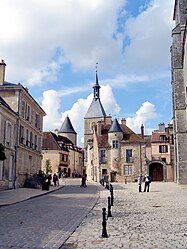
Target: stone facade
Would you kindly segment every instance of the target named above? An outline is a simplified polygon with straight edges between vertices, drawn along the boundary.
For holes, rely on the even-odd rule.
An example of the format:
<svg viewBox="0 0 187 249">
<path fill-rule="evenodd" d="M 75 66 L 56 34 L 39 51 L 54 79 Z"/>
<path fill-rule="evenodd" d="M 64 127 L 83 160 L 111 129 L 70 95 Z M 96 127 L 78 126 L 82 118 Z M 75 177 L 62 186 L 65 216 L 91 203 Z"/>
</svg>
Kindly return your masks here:
<svg viewBox="0 0 187 249">
<path fill-rule="evenodd" d="M 174 151 L 173 130 L 173 126 L 174 125 L 170 124 L 166 128 L 164 123 L 160 123 L 162 124 L 159 124 L 159 129 L 152 132 L 152 135 L 148 135 L 143 138 L 146 140 L 146 154 L 149 173 L 153 181 L 173 181 L 174 177 L 174 171 L 173 167 L 174 159 Z"/>
<path fill-rule="evenodd" d="M 187 53 L 186 29 L 187 15 L 187 0 L 176 0 L 174 8 L 174 18 L 176 26 L 172 31 L 172 35 L 173 41 L 171 48 L 171 55 L 172 77 L 172 88 L 173 110 L 174 136 L 174 151 L 175 155 L 174 166 L 174 181 L 180 184 L 187 184 L 187 120 L 187 107 L 186 109 L 187 99 Z"/>
<path fill-rule="evenodd" d="M 92 102 L 85 116 L 84 126 L 85 156 L 85 161 L 87 176 L 90 180 L 99 181 L 103 177 L 107 178 L 111 181 L 128 181 L 130 182 L 137 181 L 138 177 L 140 174 L 144 175 L 147 171 L 145 148 L 145 142 L 143 138 L 134 132 L 126 126 L 126 120 L 124 119 L 121 120 L 121 124 L 119 124 L 117 119 L 112 120 L 111 116 L 106 115 L 99 98 L 99 91 L 100 87 L 98 82 L 97 71 L 96 73 L 96 83 L 93 88 L 94 88 L 94 97 Z"/>
<path fill-rule="evenodd" d="M 45 172 L 45 168 L 46 160 L 49 159 L 51 163 L 52 169 L 52 173 L 62 172 L 63 173 L 68 177 L 76 177 L 81 176 L 85 173 L 84 162 L 84 153 L 83 149 L 77 146 L 76 143 L 76 137 L 77 133 L 74 130 L 69 118 L 66 118 L 64 123 L 59 132 L 56 128 L 55 133 L 51 132 L 44 132 L 43 135 L 43 146 L 42 151 L 43 157 L 42 164 L 42 168 Z"/>
<path fill-rule="evenodd" d="M 7 103 L 11 108 L 18 116 L 16 126 L 16 132 L 14 133 L 16 141 L 14 145 L 16 155 L 14 172 L 15 172 L 15 187 L 23 187 L 26 177 L 28 177 L 38 173 L 39 170 L 41 170 L 41 164 L 42 156 L 41 151 L 42 139 L 43 121 L 43 117 L 45 113 L 39 105 L 33 98 L 29 93 L 27 88 L 23 87 L 20 83 L 16 84 L 11 83 L 4 81 L 5 71 L 5 67 L 6 65 L 3 60 L 0 64 L 0 80 L 1 78 L 0 87 L 0 95 Z"/>
<path fill-rule="evenodd" d="M 10 189 L 15 187 L 15 177 L 16 173 L 15 171 L 16 155 L 16 151 L 15 147 L 16 143 L 16 136 L 13 134 L 16 134 L 17 124 L 18 115 L 12 110 L 4 100 L 0 97 L 0 142 L 5 148 L 5 154 L 6 158 L 4 161 L 0 161 L 0 190 L 7 189 L 11 188 Z"/>
</svg>

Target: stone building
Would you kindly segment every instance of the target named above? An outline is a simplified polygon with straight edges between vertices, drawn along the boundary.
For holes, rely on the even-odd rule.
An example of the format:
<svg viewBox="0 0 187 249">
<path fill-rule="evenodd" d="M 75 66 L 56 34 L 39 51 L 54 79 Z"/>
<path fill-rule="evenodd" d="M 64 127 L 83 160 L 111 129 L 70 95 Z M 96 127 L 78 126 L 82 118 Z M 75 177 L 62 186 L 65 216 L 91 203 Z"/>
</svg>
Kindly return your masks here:
<svg viewBox="0 0 187 249">
<path fill-rule="evenodd" d="M 174 153 L 175 157 L 174 164 L 174 181 L 180 184 L 187 184 L 187 106 L 187 45 L 187 41 L 186 37 L 187 29 L 187 0 L 176 0 L 174 7 L 174 13 L 173 18 L 175 22 L 175 27 L 172 31 L 172 36 L 173 40 L 171 48 L 171 56 L 172 78 L 172 88 L 173 110 L 174 137 Z"/>
<path fill-rule="evenodd" d="M 173 174 L 174 170 L 173 167 L 174 155 L 173 134 L 173 126 L 174 125 L 170 124 L 166 128 L 164 123 L 160 123 L 159 125 L 159 129 L 152 132 L 152 135 L 145 135 L 144 138 L 146 142 L 146 155 L 149 174 L 151 177 L 153 181 L 173 181 Z"/>
<path fill-rule="evenodd" d="M 17 126 L 18 114 L 13 111 L 10 107 L 4 100 L 1 96 L 0 98 L 0 144 L 2 144 L 5 148 L 5 154 L 6 158 L 4 161 L 0 161 L 0 190 L 14 188 L 16 179 L 15 177 L 16 175 L 15 168 L 16 170 L 16 151 L 15 146 L 17 142 L 16 140 L 16 136 L 13 134 L 16 134 Z"/>
<path fill-rule="evenodd" d="M 12 146 L 15 150 L 15 160 L 13 172 L 14 172 L 15 186 L 13 187 L 19 187 L 23 186 L 26 178 L 33 175 L 38 173 L 41 168 L 41 164 L 42 156 L 41 151 L 42 139 L 43 121 L 43 117 L 45 113 L 40 106 L 29 93 L 27 88 L 26 88 L 19 83 L 17 84 L 10 83 L 5 81 L 5 69 L 6 65 L 3 60 L 0 64 L 0 95 L 15 113 L 17 113 L 17 117 L 15 133 L 12 134 L 15 136 L 15 142 Z M 7 134 L 4 135 L 7 136 Z"/>
<path fill-rule="evenodd" d="M 53 173 L 61 172 L 65 174 L 69 177 L 76 177 L 80 176 L 85 173 L 85 169 L 83 164 L 84 160 L 84 153 L 83 149 L 77 146 L 77 134 L 74 129 L 69 118 L 70 117 L 66 117 L 59 131 L 56 128 L 55 133 L 49 132 L 44 132 L 43 135 L 43 149 L 42 151 L 43 155 L 42 168 L 44 169 L 45 168 L 45 164 L 47 159 L 50 159 L 51 164 Z"/>
<path fill-rule="evenodd" d="M 96 74 L 96 82 L 93 87 L 94 91 L 94 96 L 91 104 L 85 116 L 84 121 L 84 136 L 85 158 L 85 162 L 87 175 L 88 179 L 91 179 L 95 181 L 100 181 L 101 177 L 108 177 L 110 181 L 136 181 L 139 175 L 147 173 L 146 157 L 145 150 L 145 142 L 143 138 L 137 134 L 134 133 L 130 128 L 126 126 L 126 120 L 122 119 L 120 125 L 117 119 L 112 120 L 112 116 L 107 116 L 100 100 L 100 84 L 99 86 L 97 71 Z"/>
</svg>

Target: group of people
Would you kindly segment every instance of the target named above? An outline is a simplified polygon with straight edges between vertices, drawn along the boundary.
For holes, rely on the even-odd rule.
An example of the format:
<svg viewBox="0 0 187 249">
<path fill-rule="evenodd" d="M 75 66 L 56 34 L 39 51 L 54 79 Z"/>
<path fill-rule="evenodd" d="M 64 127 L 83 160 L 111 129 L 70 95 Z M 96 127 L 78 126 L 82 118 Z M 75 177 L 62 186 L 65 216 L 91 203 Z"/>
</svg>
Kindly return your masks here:
<svg viewBox="0 0 187 249">
<path fill-rule="evenodd" d="M 59 186 L 60 185 L 60 181 L 61 181 L 64 176 L 65 178 L 65 175 L 61 172 L 57 172 L 59 173 L 54 173 L 52 177 L 52 174 L 49 174 L 47 178 L 50 186 L 51 184 L 52 186 L 52 181 L 54 185 L 55 186 Z"/>
<path fill-rule="evenodd" d="M 143 178 L 141 174 L 138 178 L 138 182 L 139 192 L 142 192 L 141 188 L 142 186 L 142 178 L 144 182 L 144 192 L 149 192 L 151 180 L 152 180 L 150 176 L 147 174 L 146 174 Z"/>
</svg>

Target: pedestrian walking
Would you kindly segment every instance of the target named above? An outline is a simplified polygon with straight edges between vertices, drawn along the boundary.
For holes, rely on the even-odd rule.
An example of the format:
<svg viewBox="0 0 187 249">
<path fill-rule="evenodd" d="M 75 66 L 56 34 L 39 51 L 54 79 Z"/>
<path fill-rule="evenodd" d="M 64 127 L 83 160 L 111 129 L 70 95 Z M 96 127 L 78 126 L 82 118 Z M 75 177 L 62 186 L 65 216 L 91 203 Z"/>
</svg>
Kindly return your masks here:
<svg viewBox="0 0 187 249">
<path fill-rule="evenodd" d="M 54 186 L 57 186 L 58 178 L 56 174 L 54 172 L 53 179 Z"/>
<path fill-rule="evenodd" d="M 81 186 L 79 187 L 85 187 L 83 188 L 87 187 L 86 182 L 86 175 L 83 175 L 81 181 Z"/>
<path fill-rule="evenodd" d="M 147 173 L 144 178 L 145 185 L 144 188 L 144 192 L 147 192 L 145 191 L 149 192 L 150 185 L 151 181 L 151 178 Z"/>
<path fill-rule="evenodd" d="M 142 181 L 142 177 L 141 173 L 138 177 L 138 191 L 141 192 L 142 192 L 141 189 Z"/>
</svg>

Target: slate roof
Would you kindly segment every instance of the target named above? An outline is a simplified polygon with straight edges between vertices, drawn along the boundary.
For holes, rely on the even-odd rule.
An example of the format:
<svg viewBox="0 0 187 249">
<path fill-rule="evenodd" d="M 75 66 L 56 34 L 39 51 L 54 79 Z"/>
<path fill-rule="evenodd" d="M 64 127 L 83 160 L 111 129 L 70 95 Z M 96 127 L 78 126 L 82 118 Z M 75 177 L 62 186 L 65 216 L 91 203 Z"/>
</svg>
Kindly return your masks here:
<svg viewBox="0 0 187 249">
<path fill-rule="evenodd" d="M 119 125 L 121 130 L 123 133 L 123 141 L 122 139 L 121 143 L 126 143 L 141 142 L 145 142 L 145 140 L 141 138 L 141 136 L 133 132 L 130 128 L 123 124 L 124 125 L 120 124 L 122 125 Z M 101 149 L 102 147 L 106 148 L 110 147 L 109 143 L 108 142 L 108 134 L 111 127 L 111 125 L 102 125 L 101 130 L 101 135 L 97 135 L 98 141 L 98 145 Z"/>
<path fill-rule="evenodd" d="M 99 98 L 97 99 L 93 99 L 91 104 L 85 116 L 85 118 L 91 118 L 106 117 L 106 114 L 104 109 Z"/>
<path fill-rule="evenodd" d="M 51 132 L 43 132 L 43 144 L 42 149 L 53 150 L 61 150 L 68 151 L 67 147 L 65 146 L 61 147 L 59 143 L 59 139 L 62 139 L 58 137 L 55 133 Z M 60 137 L 62 137 L 61 135 Z"/>
<path fill-rule="evenodd" d="M 110 133 L 117 132 L 123 132 L 123 131 L 120 125 L 119 124 L 117 119 L 115 117 L 114 121 L 113 121 L 111 126 L 108 132 Z"/>
<path fill-rule="evenodd" d="M 85 116 L 85 120 L 87 118 L 101 118 L 106 117 L 106 114 L 104 109 L 101 103 L 100 98 L 100 87 L 98 79 L 97 70 L 96 73 L 96 82 L 94 86 L 93 85 L 94 91 L 94 96 L 91 104 Z"/>
<path fill-rule="evenodd" d="M 66 133 L 70 133 L 77 134 L 74 129 L 68 116 L 67 116 L 64 121 L 59 131 L 60 132 Z"/>
</svg>

